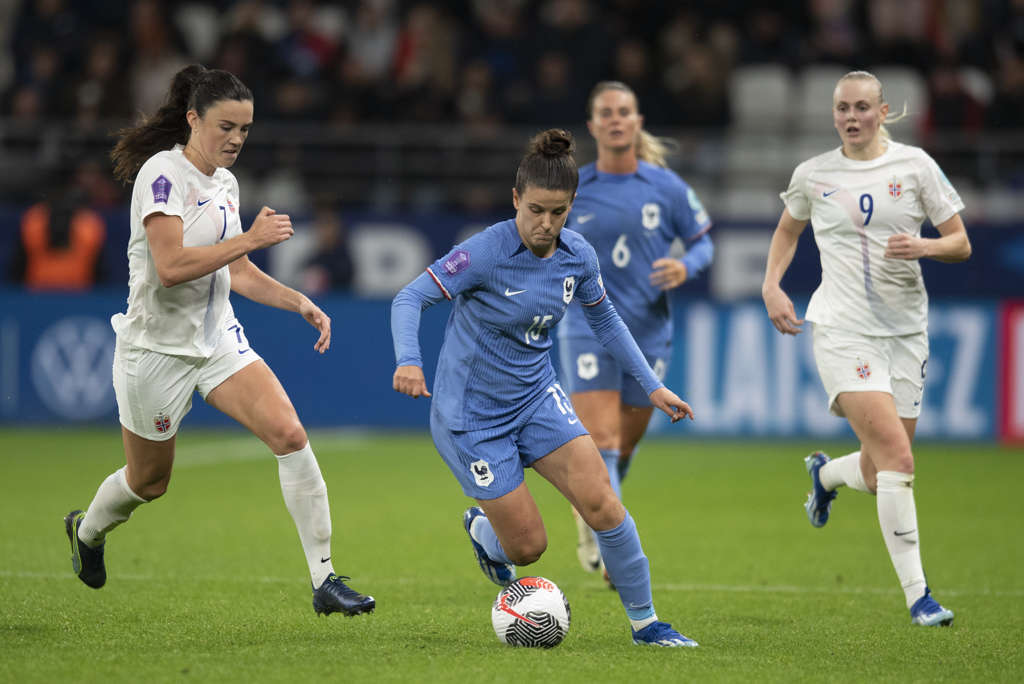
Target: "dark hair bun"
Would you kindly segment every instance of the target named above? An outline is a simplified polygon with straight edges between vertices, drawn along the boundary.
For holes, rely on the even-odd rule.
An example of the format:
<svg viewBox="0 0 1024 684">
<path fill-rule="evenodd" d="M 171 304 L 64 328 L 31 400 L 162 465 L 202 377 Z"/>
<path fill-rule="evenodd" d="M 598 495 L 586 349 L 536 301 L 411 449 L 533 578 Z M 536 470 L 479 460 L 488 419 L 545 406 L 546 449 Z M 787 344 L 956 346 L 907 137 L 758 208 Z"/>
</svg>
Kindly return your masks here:
<svg viewBox="0 0 1024 684">
<path fill-rule="evenodd" d="M 548 157 L 558 157 L 569 156 L 576 148 L 575 140 L 570 132 L 560 129 L 551 129 L 538 134 L 531 138 L 527 154 L 538 154 Z"/>
</svg>

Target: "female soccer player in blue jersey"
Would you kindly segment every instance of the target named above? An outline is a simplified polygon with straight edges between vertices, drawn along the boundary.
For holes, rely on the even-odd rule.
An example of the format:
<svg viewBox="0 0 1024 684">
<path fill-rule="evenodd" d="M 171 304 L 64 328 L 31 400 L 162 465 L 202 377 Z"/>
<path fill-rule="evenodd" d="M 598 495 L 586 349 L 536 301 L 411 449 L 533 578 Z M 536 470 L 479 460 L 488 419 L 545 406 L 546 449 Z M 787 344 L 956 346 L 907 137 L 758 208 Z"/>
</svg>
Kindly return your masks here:
<svg viewBox="0 0 1024 684">
<path fill-rule="evenodd" d="M 557 381 L 549 358 L 550 332 L 574 300 L 582 303 L 587 321 L 615 359 L 641 383 L 654 406 L 666 412 L 674 422 L 693 414 L 689 406 L 661 384 L 606 296 L 595 251 L 579 234 L 564 228 L 580 177 L 570 154 L 576 145 L 568 132 L 551 129 L 534 137 L 520 166 L 512 196 L 517 218 L 494 225 L 459 245 L 399 293 L 392 306 L 392 328 L 398 365 L 393 381 L 395 390 L 413 397 L 428 396 L 418 341 L 420 312 L 443 299 L 455 300 L 437 370 L 431 416 L 431 430 L 435 445 L 466 493 L 480 504 L 467 510 L 462 519 L 482 571 L 496 584 L 504 585 L 515 579 L 515 565 L 528 565 L 538 560 L 548 544 L 543 522 L 524 480 L 524 467 L 530 466 L 562 492 L 595 531 L 605 562 L 631 623 L 634 643 L 664 646 L 698 645 L 657 618 L 653 604 L 649 569 L 634 522 L 613 491 L 599 452 Z"/>
<path fill-rule="evenodd" d="M 284 241 L 293 234 L 289 217 L 263 207 L 249 231 L 241 230 L 239 186 L 231 172 L 253 120 L 253 93 L 229 72 L 190 64 L 173 77 L 165 103 L 153 117 L 126 131 L 112 153 L 119 179 L 135 176 L 128 253 L 130 273 L 128 311 L 111 319 L 117 335 L 113 374 L 127 464 L 109 476 L 100 486 L 87 511 L 73 510 L 65 518 L 65 528 L 72 548 L 72 569 L 86 585 L 99 589 L 106 581 L 104 550 L 107 535 L 130 518 L 135 509 L 165 494 L 172 474 L 177 429 L 192 405 L 193 392 L 199 391 L 207 403 L 240 422 L 264 442 L 277 457 L 282 494 L 297 528 L 311 575 L 314 607 L 316 614 L 373 612 L 376 601 L 349 588 L 333 571 L 330 546 L 331 522 L 326 485 L 302 424 L 278 379 L 248 342 L 229 302 L 232 291 L 259 303 L 296 312 L 320 332 L 314 348 L 322 354 L 330 347 L 331 321 L 311 300 L 262 273 L 246 255 Z"/>
<path fill-rule="evenodd" d="M 659 140 L 642 129 L 643 120 L 635 94 L 622 82 L 606 81 L 594 87 L 588 102 L 588 127 L 597 143 L 598 159 L 580 170 L 580 181 L 570 225 L 594 247 L 603 271 L 608 294 L 636 342 L 659 378 L 664 380 L 671 357 L 672 331 L 670 293 L 709 265 L 714 251 L 708 232 L 712 222 L 693 190 L 665 164 L 665 149 Z M 566 310 L 564 323 L 559 329 L 561 375 L 580 420 L 592 436 L 606 464 L 613 489 L 621 496 L 621 483 L 651 418 L 652 408 L 643 387 L 609 353 L 591 331 L 580 307 L 575 303 Z M 600 567 L 600 555 L 590 527 L 576 514 L 579 562 L 589 572 Z M 681 260 L 668 256 L 674 238 L 682 238 L 687 252 Z"/>
</svg>

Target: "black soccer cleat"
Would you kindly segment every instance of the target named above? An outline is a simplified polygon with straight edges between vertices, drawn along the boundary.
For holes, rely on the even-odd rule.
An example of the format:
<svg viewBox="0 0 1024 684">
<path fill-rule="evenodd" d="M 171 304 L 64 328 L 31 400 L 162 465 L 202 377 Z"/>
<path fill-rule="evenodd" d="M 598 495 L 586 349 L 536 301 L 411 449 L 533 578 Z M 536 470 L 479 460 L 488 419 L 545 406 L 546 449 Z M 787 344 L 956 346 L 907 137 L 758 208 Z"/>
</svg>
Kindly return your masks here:
<svg viewBox="0 0 1024 684">
<path fill-rule="evenodd" d="M 364 613 L 372 613 L 375 608 L 375 601 L 373 597 L 360 594 L 346 585 L 343 580 L 351 580 L 349 577 L 331 574 L 318 589 L 313 588 L 313 607 L 318 616 L 322 614 L 327 615 L 337 612 L 341 612 L 350 617 Z"/>
<path fill-rule="evenodd" d="M 90 547 L 80 540 L 78 536 L 78 529 L 86 514 L 80 510 L 72 510 L 64 519 L 67 535 L 71 544 L 73 572 L 90 588 L 99 589 L 106 583 L 106 573 L 104 561 L 104 551 L 105 543 L 95 548 Z"/>
</svg>

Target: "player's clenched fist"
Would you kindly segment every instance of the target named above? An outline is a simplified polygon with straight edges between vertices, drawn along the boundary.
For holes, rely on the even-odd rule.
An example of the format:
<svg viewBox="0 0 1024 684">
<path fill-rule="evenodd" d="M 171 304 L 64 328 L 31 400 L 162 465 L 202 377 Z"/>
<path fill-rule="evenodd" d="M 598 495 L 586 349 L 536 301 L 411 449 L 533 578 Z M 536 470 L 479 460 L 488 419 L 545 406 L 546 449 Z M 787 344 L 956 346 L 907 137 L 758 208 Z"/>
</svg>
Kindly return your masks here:
<svg viewBox="0 0 1024 684">
<path fill-rule="evenodd" d="M 255 220 L 248 233 L 250 237 L 255 243 L 254 249 L 261 249 L 269 247 L 289 239 L 294 233 L 289 215 L 283 214 L 278 214 L 273 210 L 264 206 Z"/>
<path fill-rule="evenodd" d="M 418 399 L 421 396 L 430 397 L 431 395 L 427 389 L 424 375 L 422 369 L 418 366 L 409 365 L 398 367 L 394 375 L 393 382 L 394 389 L 399 392 Z"/>
</svg>

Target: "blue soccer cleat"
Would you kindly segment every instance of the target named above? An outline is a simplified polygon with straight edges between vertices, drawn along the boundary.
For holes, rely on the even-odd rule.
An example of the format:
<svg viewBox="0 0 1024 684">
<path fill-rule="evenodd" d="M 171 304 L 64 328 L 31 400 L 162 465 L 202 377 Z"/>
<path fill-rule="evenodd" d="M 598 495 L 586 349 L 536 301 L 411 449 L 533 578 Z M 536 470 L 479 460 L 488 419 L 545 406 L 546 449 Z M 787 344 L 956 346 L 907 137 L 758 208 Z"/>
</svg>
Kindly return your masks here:
<svg viewBox="0 0 1024 684">
<path fill-rule="evenodd" d="M 697 647 L 699 643 L 675 631 L 669 623 L 657 621 L 638 631 L 632 631 L 634 645 L 645 645 L 663 647 Z"/>
<path fill-rule="evenodd" d="M 917 600 L 911 608 L 912 624 L 924 626 L 949 626 L 953 624 L 954 613 L 940 605 L 930 594 L 930 589 L 926 587 L 924 596 Z"/>
<path fill-rule="evenodd" d="M 832 502 L 838 496 L 835 491 L 830 492 L 824 489 L 820 482 L 819 475 L 820 468 L 831 460 L 824 452 L 816 452 L 805 458 L 805 465 L 812 482 L 812 490 L 809 494 L 805 507 L 808 518 L 812 525 L 819 528 L 824 526 L 828 520 Z"/>
<path fill-rule="evenodd" d="M 373 597 L 360 594 L 346 585 L 343 580 L 350 580 L 351 578 L 337 575 L 332 573 L 319 588 L 313 588 L 313 606 L 317 615 L 329 615 L 336 612 L 340 612 L 350 617 L 364 613 L 372 613 L 375 608 L 375 601 Z"/>
<path fill-rule="evenodd" d="M 464 527 L 470 539 L 477 560 L 481 569 L 490 581 L 499 586 L 506 586 L 516 579 L 515 565 L 501 563 L 491 560 L 487 555 L 482 545 L 474 538 L 471 530 L 474 520 L 480 517 L 486 517 L 481 507 L 474 506 L 467 509 L 463 516 Z"/>
<path fill-rule="evenodd" d="M 104 559 L 104 549 L 105 543 L 95 548 L 90 547 L 80 540 L 78 536 L 78 529 L 85 516 L 84 512 L 80 510 L 72 510 L 64 519 L 67 536 L 71 544 L 73 571 L 83 583 L 92 588 L 98 589 L 105 585 L 106 573 Z"/>
</svg>

